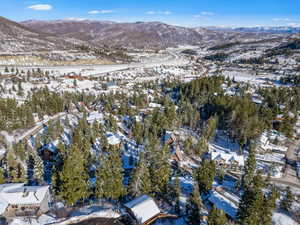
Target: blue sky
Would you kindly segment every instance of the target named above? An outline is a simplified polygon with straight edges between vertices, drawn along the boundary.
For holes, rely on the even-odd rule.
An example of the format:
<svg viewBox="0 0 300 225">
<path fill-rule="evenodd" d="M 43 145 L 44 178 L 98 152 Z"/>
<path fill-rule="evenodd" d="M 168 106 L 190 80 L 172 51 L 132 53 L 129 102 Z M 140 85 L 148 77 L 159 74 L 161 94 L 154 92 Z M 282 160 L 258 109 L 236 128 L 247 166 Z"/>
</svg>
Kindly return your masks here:
<svg viewBox="0 0 300 225">
<path fill-rule="evenodd" d="M 109 20 L 123 22 L 148 21 L 161 21 L 171 24 L 196 27 L 197 26 L 254 26 L 261 25 L 274 26 L 289 25 L 300 26 L 300 4 L 299 0 L 150 0 L 52 0 L 1 0 L 0 15 L 16 21 L 21 21 L 31 19 L 39 19 L 46 20 L 70 18 L 76 18 L 100 20 Z"/>
</svg>

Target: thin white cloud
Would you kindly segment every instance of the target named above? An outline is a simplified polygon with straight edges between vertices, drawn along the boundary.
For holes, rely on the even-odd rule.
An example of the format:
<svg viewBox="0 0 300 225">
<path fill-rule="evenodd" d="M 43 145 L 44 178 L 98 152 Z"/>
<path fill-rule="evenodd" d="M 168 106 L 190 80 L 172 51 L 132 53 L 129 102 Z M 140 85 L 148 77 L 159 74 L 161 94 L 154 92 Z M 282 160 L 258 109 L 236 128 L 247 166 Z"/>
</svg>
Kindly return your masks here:
<svg viewBox="0 0 300 225">
<path fill-rule="evenodd" d="M 171 15 L 173 13 L 169 11 L 164 11 L 163 14 L 167 15 Z"/>
<path fill-rule="evenodd" d="M 206 11 L 203 11 L 198 14 L 192 16 L 195 18 L 207 20 L 211 20 L 211 17 L 215 16 L 215 13 Z"/>
<path fill-rule="evenodd" d="M 88 14 L 107 14 L 115 12 L 114 10 L 91 10 L 93 11 L 89 11 Z"/>
<path fill-rule="evenodd" d="M 70 18 L 65 18 L 62 20 L 69 21 L 84 21 L 89 19 L 86 18 L 82 18 L 72 17 L 68 17 Z"/>
<path fill-rule="evenodd" d="M 297 23 L 293 22 L 291 23 L 287 23 L 287 26 L 296 27 L 300 27 L 300 23 Z"/>
<path fill-rule="evenodd" d="M 201 15 L 206 16 L 214 16 L 215 14 L 216 13 L 206 11 L 202 11 L 201 14 Z"/>
<path fill-rule="evenodd" d="M 47 11 L 52 9 L 53 8 L 52 5 L 46 4 L 35 4 L 37 5 L 33 5 L 26 7 L 29 9 L 40 11 Z"/>
<path fill-rule="evenodd" d="M 288 22 L 292 20 L 288 18 L 287 18 L 273 18 L 272 20 L 276 22 Z"/>
<path fill-rule="evenodd" d="M 173 13 L 170 11 L 149 11 L 147 12 L 146 13 L 146 14 L 151 15 L 170 15 Z"/>
<path fill-rule="evenodd" d="M 149 11 L 145 13 L 149 15 L 154 15 L 158 13 L 155 11 Z"/>
</svg>

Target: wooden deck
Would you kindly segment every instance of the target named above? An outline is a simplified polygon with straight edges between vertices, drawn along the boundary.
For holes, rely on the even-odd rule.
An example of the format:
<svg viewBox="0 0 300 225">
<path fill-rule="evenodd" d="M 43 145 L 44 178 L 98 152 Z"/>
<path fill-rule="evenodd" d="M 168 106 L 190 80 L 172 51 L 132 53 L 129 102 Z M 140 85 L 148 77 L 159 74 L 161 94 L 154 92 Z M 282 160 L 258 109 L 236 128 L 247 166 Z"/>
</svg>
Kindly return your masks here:
<svg viewBox="0 0 300 225">
<path fill-rule="evenodd" d="M 178 216 L 169 214 L 159 213 L 159 214 L 151 218 L 142 224 L 143 225 L 149 225 L 156 221 L 156 220 L 166 218 L 178 218 Z"/>
</svg>

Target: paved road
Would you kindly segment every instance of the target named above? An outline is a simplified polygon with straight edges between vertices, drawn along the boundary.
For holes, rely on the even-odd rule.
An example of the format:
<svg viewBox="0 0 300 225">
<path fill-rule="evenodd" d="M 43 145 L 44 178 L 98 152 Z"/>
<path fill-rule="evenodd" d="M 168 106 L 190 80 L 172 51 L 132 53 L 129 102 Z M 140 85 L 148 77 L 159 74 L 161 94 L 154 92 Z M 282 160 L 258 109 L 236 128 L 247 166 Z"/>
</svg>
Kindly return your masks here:
<svg viewBox="0 0 300 225">
<path fill-rule="evenodd" d="M 47 119 L 37 123 L 35 126 L 21 134 L 18 134 L 14 135 L 15 141 L 15 142 L 19 142 L 24 139 L 28 139 L 32 136 L 36 134 L 43 128 L 44 124 L 46 124 L 50 121 L 53 121 L 65 116 L 66 114 L 65 112 L 61 112 L 59 113 L 58 113 L 53 116 L 52 116 Z"/>
<path fill-rule="evenodd" d="M 274 182 L 275 183 L 277 183 L 295 187 L 298 188 L 300 188 L 300 180 L 297 176 L 297 175 L 295 164 L 296 160 L 297 162 L 296 150 L 300 148 L 300 140 L 296 140 L 296 141 L 291 142 L 287 152 L 286 155 L 286 166 L 285 171 L 282 178 L 276 179 L 274 178 L 270 180 Z"/>
</svg>

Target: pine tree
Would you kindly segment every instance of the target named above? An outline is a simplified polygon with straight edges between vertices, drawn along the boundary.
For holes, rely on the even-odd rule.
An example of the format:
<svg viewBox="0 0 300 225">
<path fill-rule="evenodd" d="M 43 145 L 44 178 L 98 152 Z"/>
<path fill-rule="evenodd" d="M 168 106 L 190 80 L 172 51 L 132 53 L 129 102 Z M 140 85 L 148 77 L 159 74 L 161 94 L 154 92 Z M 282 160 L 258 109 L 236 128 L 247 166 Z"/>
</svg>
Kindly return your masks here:
<svg viewBox="0 0 300 225">
<path fill-rule="evenodd" d="M 264 187 L 264 183 L 261 176 L 260 175 L 256 175 L 253 179 L 252 185 L 246 186 L 244 193 L 242 197 L 239 205 L 239 209 L 237 217 L 240 225 L 254 225 L 261 224 L 261 215 L 264 205 L 264 195 L 262 191 Z"/>
<path fill-rule="evenodd" d="M 178 176 L 176 176 L 174 184 L 175 198 L 175 210 L 176 214 L 180 215 L 181 214 L 180 205 L 180 200 L 181 190 L 180 181 Z"/>
<path fill-rule="evenodd" d="M 225 211 L 219 210 L 214 206 L 213 207 L 209 214 L 207 224 L 210 225 L 226 225 L 228 222 L 227 218 L 224 212 Z"/>
<path fill-rule="evenodd" d="M 152 190 L 151 179 L 149 169 L 149 167 L 146 162 L 145 157 L 142 153 L 138 164 L 133 173 L 132 180 L 130 183 L 130 192 L 133 197 L 135 197 L 144 194 L 149 194 Z"/>
<path fill-rule="evenodd" d="M 44 179 L 44 164 L 42 160 L 39 156 L 35 155 L 34 158 L 34 172 L 33 176 L 36 181 L 38 182 L 42 182 Z"/>
<path fill-rule="evenodd" d="M 53 192 L 56 196 L 60 196 L 59 195 L 61 191 L 61 186 L 62 182 L 60 176 L 61 173 L 60 173 L 61 168 L 55 166 L 55 167 L 52 168 L 51 184 L 51 188 Z"/>
<path fill-rule="evenodd" d="M 195 148 L 195 154 L 199 156 L 200 156 L 201 153 L 203 153 L 207 152 L 208 148 L 207 142 L 204 136 L 201 136 L 201 137 L 198 142 Z"/>
<path fill-rule="evenodd" d="M 214 178 L 216 174 L 216 169 L 215 165 L 213 161 L 205 160 L 204 160 L 201 165 L 196 172 L 195 177 L 198 182 L 201 194 L 202 193 L 207 193 L 212 189 L 212 185 Z"/>
<path fill-rule="evenodd" d="M 276 201 L 279 196 L 279 194 L 275 186 L 273 186 L 271 191 L 268 195 L 264 197 L 264 202 L 261 210 L 261 214 L 260 216 L 261 220 L 261 224 L 264 225 L 271 225 L 272 223 L 272 217 L 273 211 L 276 207 Z"/>
<path fill-rule="evenodd" d="M 17 181 L 18 177 L 17 178 L 17 173 L 16 169 L 18 164 L 14 153 L 12 152 L 14 151 L 9 151 L 6 157 L 7 157 L 8 170 L 8 174 L 9 180 L 13 182 L 16 181 Z"/>
<path fill-rule="evenodd" d="M 101 135 L 100 133 L 100 140 L 101 146 L 104 151 L 107 151 L 109 143 L 108 145 L 108 141 L 106 136 L 103 132 Z"/>
<path fill-rule="evenodd" d="M 294 200 L 294 197 L 292 192 L 291 191 L 289 185 L 285 190 L 285 194 L 283 199 L 282 200 L 280 205 L 282 209 L 289 211 L 291 208 L 292 204 Z"/>
<path fill-rule="evenodd" d="M 18 162 L 17 169 L 16 167 L 14 174 L 15 172 L 15 175 L 13 181 L 13 182 L 17 183 L 21 183 L 26 182 L 26 173 L 24 167 L 19 163 Z"/>
<path fill-rule="evenodd" d="M 79 200 L 83 200 L 88 197 L 89 193 L 88 186 L 88 176 L 87 171 L 85 167 L 85 160 L 83 155 L 79 149 L 77 145 L 73 145 L 67 158 L 64 162 L 60 175 L 61 183 L 61 189 L 59 195 L 65 200 L 68 205 L 75 205 Z"/>
<path fill-rule="evenodd" d="M 169 180 L 171 173 L 171 171 L 170 166 L 168 162 L 169 156 L 169 148 L 166 144 L 162 149 L 156 148 L 152 151 L 152 155 L 151 159 L 150 168 L 151 182 L 155 191 L 159 193 L 166 193 Z"/>
<path fill-rule="evenodd" d="M 192 139 L 193 138 L 189 137 L 184 141 L 184 150 L 188 155 L 192 155 L 193 153 L 193 144 Z"/>
<path fill-rule="evenodd" d="M 242 179 L 242 186 L 245 188 L 251 184 L 253 180 L 254 175 L 255 177 L 256 161 L 255 154 L 255 150 L 254 146 L 251 146 L 249 152 L 248 158 L 247 159 L 246 164 L 244 168 L 244 173 Z"/>
<path fill-rule="evenodd" d="M 6 181 L 4 174 L 4 171 L 1 167 L 0 170 L 0 184 L 4 184 Z"/>
<path fill-rule="evenodd" d="M 200 221 L 200 212 L 202 205 L 201 198 L 199 190 L 198 185 L 195 185 L 194 188 L 193 192 L 190 195 L 187 207 L 188 221 L 189 219 L 190 224 L 195 225 L 199 225 Z"/>
<path fill-rule="evenodd" d="M 204 135 L 207 140 L 211 140 L 214 137 L 216 130 L 218 122 L 218 117 L 216 116 L 213 117 L 208 120 L 208 123 L 206 127 L 206 131 L 205 131 Z"/>
<path fill-rule="evenodd" d="M 126 190 L 122 182 L 123 182 L 123 171 L 121 158 L 118 150 L 114 149 L 111 150 L 111 151 L 102 157 L 100 166 L 97 171 L 96 178 L 97 178 L 96 185 L 96 195 L 100 198 L 108 198 L 116 200 L 125 195 L 126 191 Z"/>
</svg>

